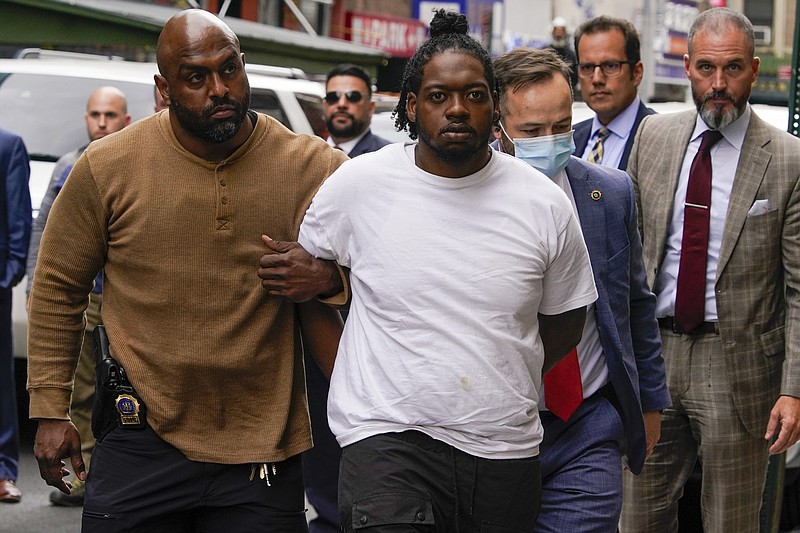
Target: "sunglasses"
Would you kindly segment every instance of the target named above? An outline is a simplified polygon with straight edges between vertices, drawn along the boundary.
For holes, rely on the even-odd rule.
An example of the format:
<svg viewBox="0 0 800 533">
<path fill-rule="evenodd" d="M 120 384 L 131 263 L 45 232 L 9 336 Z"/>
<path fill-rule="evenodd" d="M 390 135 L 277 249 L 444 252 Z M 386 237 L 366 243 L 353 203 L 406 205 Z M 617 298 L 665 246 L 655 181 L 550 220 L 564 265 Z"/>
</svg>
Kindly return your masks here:
<svg viewBox="0 0 800 533">
<path fill-rule="evenodd" d="M 327 103 L 331 105 L 337 103 L 340 99 L 343 94 L 347 101 L 351 103 L 357 103 L 361 101 L 363 97 L 361 92 L 353 90 L 344 92 L 336 91 L 328 92 L 324 98 Z"/>
</svg>

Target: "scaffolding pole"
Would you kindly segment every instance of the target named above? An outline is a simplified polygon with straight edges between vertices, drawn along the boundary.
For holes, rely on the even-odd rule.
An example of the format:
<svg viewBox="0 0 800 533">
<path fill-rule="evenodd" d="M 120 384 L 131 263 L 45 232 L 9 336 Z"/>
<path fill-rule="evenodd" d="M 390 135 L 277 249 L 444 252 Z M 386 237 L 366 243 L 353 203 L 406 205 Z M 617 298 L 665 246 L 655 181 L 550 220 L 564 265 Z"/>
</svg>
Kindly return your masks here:
<svg viewBox="0 0 800 533">
<path fill-rule="evenodd" d="M 794 37 L 793 44 L 790 87 L 788 103 L 789 117 L 789 122 L 787 131 L 796 137 L 800 137 L 800 100 L 798 97 L 798 77 L 800 77 L 800 67 L 799 63 L 800 59 L 800 0 L 796 1 Z"/>
</svg>

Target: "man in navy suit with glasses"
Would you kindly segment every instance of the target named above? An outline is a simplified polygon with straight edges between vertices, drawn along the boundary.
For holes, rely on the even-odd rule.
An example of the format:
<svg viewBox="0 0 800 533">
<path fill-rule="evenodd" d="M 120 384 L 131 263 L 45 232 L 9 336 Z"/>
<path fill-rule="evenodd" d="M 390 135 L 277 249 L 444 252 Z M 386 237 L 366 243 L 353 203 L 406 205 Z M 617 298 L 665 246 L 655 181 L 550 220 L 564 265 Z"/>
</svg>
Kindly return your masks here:
<svg viewBox="0 0 800 533">
<path fill-rule="evenodd" d="M 636 131 L 643 118 L 656 112 L 643 104 L 637 94 L 637 89 L 643 78 L 643 65 L 641 61 L 640 42 L 636 28 L 627 20 L 601 16 L 582 23 L 575 34 L 575 48 L 578 62 L 577 69 L 583 99 L 596 116 L 574 125 L 575 156 L 611 168 L 626 169 Z"/>
</svg>

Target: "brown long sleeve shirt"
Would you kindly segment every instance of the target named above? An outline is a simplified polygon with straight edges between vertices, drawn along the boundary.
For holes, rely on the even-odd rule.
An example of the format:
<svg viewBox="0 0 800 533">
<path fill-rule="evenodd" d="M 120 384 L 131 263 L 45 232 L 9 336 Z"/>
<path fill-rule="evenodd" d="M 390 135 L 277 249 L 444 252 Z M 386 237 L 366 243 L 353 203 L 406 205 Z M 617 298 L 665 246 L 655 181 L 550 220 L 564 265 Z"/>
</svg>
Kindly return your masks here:
<svg viewBox="0 0 800 533">
<path fill-rule="evenodd" d="M 148 421 L 156 432 L 192 460 L 230 464 L 282 460 L 311 446 L 299 336 L 293 304 L 266 295 L 256 274 L 259 258 L 265 251 L 260 235 L 267 234 L 278 240 L 295 240 L 305 211 L 321 182 L 347 158 L 318 138 L 294 134 L 273 119 L 260 114 L 249 140 L 224 162 L 207 162 L 186 151 L 172 134 L 167 111 L 148 118 L 91 145 L 80 158 L 55 203 L 44 233 L 32 290 L 29 329 L 29 382 L 31 418 L 68 419 L 69 398 L 83 331 L 83 314 L 94 277 L 101 268 L 105 271 L 103 316 L 114 357 L 121 363 L 148 408 Z"/>
</svg>

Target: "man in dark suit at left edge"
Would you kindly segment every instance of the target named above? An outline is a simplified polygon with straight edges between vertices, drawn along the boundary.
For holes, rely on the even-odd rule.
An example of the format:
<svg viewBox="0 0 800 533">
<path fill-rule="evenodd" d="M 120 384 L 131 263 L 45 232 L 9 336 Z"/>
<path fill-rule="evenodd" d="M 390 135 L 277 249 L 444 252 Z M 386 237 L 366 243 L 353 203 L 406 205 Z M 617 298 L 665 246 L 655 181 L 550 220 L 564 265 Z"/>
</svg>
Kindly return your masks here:
<svg viewBox="0 0 800 533">
<path fill-rule="evenodd" d="M 29 189 L 29 158 L 22 137 L 0 128 L 0 503 L 18 503 L 23 495 L 16 485 L 19 463 L 19 436 L 13 363 L 12 328 L 11 314 L 12 310 L 12 289 L 24 276 L 32 223 L 31 199 Z"/>
</svg>

